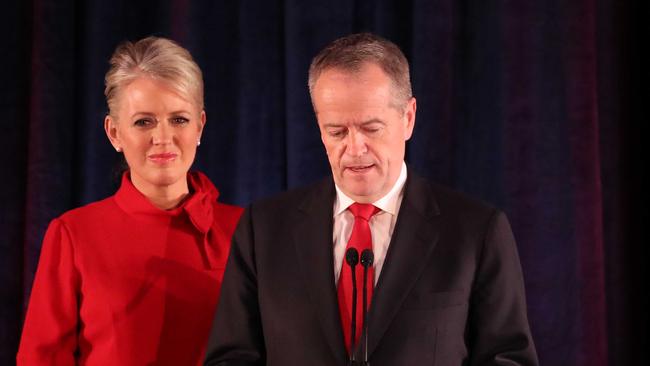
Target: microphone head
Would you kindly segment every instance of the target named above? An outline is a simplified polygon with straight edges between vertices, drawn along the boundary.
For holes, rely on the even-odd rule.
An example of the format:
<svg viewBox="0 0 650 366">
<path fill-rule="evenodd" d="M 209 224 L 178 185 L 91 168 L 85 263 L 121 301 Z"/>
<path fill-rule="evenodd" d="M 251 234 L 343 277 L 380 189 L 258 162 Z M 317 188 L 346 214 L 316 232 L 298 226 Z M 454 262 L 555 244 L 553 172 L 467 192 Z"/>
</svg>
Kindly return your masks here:
<svg viewBox="0 0 650 366">
<path fill-rule="evenodd" d="M 372 266 L 374 259 L 374 255 L 371 249 L 366 249 L 362 251 L 361 256 L 361 263 L 363 267 L 367 268 Z"/>
<path fill-rule="evenodd" d="M 353 266 L 357 265 L 359 262 L 359 255 L 358 250 L 352 247 L 348 249 L 347 250 L 345 254 L 345 259 L 348 264 L 348 265 Z"/>
</svg>

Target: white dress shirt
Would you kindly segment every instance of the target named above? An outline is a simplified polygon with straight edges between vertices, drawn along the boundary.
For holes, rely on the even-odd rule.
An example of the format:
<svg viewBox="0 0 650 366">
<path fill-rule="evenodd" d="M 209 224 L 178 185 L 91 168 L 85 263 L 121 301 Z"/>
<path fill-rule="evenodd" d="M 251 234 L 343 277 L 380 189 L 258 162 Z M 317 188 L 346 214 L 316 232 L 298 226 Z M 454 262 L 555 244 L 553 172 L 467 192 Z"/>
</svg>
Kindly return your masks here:
<svg viewBox="0 0 650 366">
<path fill-rule="evenodd" d="M 374 259 L 374 283 L 376 284 L 383 266 L 394 229 L 403 196 L 403 189 L 407 176 L 407 169 L 403 161 L 400 174 L 394 185 L 386 195 L 372 204 L 381 210 L 369 219 L 372 240 Z M 336 197 L 333 210 L 334 216 L 333 235 L 334 267 L 335 283 L 338 283 L 341 268 L 345 250 L 353 229 L 354 216 L 347 208 L 356 202 L 346 195 L 336 185 Z"/>
</svg>

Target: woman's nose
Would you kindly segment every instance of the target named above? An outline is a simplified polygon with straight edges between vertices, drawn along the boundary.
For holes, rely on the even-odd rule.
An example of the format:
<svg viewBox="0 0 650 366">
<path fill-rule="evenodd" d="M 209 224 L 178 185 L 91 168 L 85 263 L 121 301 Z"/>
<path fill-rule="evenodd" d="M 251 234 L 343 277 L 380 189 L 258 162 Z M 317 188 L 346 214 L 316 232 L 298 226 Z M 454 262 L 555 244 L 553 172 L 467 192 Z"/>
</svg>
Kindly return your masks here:
<svg viewBox="0 0 650 366">
<path fill-rule="evenodd" d="M 173 136 L 173 131 L 169 125 L 164 122 L 156 123 L 156 127 L 152 130 L 152 142 L 154 145 L 167 144 L 171 143 Z"/>
</svg>

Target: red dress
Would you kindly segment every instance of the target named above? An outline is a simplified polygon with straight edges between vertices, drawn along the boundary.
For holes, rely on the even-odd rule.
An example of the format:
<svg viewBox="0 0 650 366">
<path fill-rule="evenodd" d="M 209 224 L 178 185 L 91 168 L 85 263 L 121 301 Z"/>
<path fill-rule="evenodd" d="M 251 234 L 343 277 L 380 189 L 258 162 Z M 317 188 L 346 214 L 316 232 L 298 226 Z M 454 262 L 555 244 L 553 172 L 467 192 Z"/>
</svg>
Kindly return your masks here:
<svg viewBox="0 0 650 366">
<path fill-rule="evenodd" d="M 188 182 L 193 192 L 180 207 L 167 211 L 156 208 L 135 188 L 125 173 L 120 189 L 114 196 L 68 212 L 52 221 L 45 236 L 27 313 L 17 359 L 17 365 L 194 365 L 201 364 L 214 313 L 232 234 L 243 209 L 216 202 L 218 192 L 206 176 L 200 173 L 189 173 Z"/>
</svg>

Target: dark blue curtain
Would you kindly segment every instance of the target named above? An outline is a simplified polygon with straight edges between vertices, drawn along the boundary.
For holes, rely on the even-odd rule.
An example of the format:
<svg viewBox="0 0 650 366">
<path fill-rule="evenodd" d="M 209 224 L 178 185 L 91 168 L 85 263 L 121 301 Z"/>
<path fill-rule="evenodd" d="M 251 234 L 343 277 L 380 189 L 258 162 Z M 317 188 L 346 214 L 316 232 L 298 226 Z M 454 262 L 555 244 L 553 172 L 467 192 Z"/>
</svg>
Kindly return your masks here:
<svg viewBox="0 0 650 366">
<path fill-rule="evenodd" d="M 66 210 L 108 196 L 115 191 L 118 155 L 112 150 L 101 127 L 104 115 L 103 80 L 109 56 L 120 41 L 154 35 L 172 38 L 190 50 L 204 71 L 208 121 L 195 166 L 214 180 L 226 202 L 245 205 L 253 200 L 317 180 L 329 173 L 306 86 L 309 61 L 328 42 L 347 33 L 370 30 L 394 41 L 403 49 L 411 63 L 414 92 L 418 100 L 416 130 L 407 150 L 407 162 L 421 174 L 502 207 L 511 218 L 526 278 L 530 320 L 542 365 L 641 365 L 647 341 L 647 296 L 644 287 L 647 238 L 640 228 L 646 224 L 642 191 L 645 167 L 641 163 L 641 134 L 634 123 L 648 94 L 647 71 L 641 58 L 643 29 L 649 14 L 642 1 L 593 0 L 495 1 L 444 0 L 214 1 L 113 1 L 8 1 L 3 7 L 0 105 L 2 113 L 0 139 L 3 163 L 0 224 L 0 364 L 12 365 L 46 224 Z"/>
</svg>

